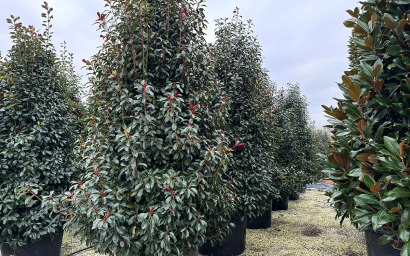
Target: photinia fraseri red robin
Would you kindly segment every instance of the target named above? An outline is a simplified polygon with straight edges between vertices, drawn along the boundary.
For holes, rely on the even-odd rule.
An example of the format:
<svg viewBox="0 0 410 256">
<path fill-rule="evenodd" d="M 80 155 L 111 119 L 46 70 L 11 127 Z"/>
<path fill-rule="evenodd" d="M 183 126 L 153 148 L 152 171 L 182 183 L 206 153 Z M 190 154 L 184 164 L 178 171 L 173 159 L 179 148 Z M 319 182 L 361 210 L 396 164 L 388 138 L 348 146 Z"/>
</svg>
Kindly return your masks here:
<svg viewBox="0 0 410 256">
<path fill-rule="evenodd" d="M 220 80 L 224 82 L 226 92 L 222 98 L 221 109 L 229 109 L 227 121 L 226 130 L 234 144 L 232 148 L 224 148 L 225 155 L 235 149 L 226 177 L 232 178 L 240 185 L 234 186 L 239 190 L 233 190 L 238 196 L 236 210 L 232 214 L 233 218 L 241 219 L 245 216 L 251 218 L 266 211 L 268 198 L 272 197 L 274 190 L 271 180 L 274 170 L 271 166 L 273 161 L 272 150 L 269 140 L 272 135 L 269 120 L 264 114 L 273 101 L 268 97 L 273 89 L 273 84 L 265 70 L 261 66 L 263 60 L 261 47 L 252 31 L 252 22 L 242 22 L 239 11 L 235 10 L 232 20 L 221 19 L 216 22 L 216 40 L 212 47 L 212 55 L 209 57 L 214 59 L 213 64 Z"/>
<path fill-rule="evenodd" d="M 45 200 L 56 206 L 60 205 L 57 194 L 64 193 L 71 185 L 71 180 L 75 180 L 78 164 L 74 161 L 73 144 L 81 129 L 81 122 L 75 112 L 78 108 L 72 102 L 78 102 L 78 77 L 73 70 L 72 60 L 64 45 L 60 57 L 56 53 L 51 32 L 53 13 L 47 2 L 42 2 L 44 31 L 42 36 L 34 25 L 23 26 L 19 21 L 20 17 L 11 16 L 7 21 L 10 25 L 10 32 L 12 39 L 6 63 L 0 56 L 0 91 L 10 95 L 6 98 L 0 97 L 0 156 L 2 168 L 0 181 L 0 199 L 2 211 L 0 218 L 0 246 L 9 246 L 13 248 L 33 243 L 45 237 L 53 237 L 61 230 L 69 213 L 59 207 L 55 208 L 42 207 Z M 24 147 L 17 147 L 16 141 L 21 142 Z M 17 68 L 23 66 L 27 68 Z"/>
<path fill-rule="evenodd" d="M 86 61 L 92 94 L 90 98 L 90 111 L 87 128 L 88 135 L 78 146 L 85 170 L 81 176 L 83 186 L 73 185 L 73 204 L 77 210 L 71 217 L 72 227 L 81 226 L 81 234 L 95 245 L 95 250 L 104 253 L 120 255 L 181 255 L 183 251 L 195 249 L 209 237 L 215 237 L 220 240 L 229 227 L 229 215 L 233 194 L 230 190 L 231 186 L 222 176 L 230 159 L 230 154 L 224 154 L 229 142 L 225 134 L 218 131 L 224 127 L 228 108 L 220 108 L 224 92 L 222 83 L 218 82 L 213 71 L 213 63 L 202 33 L 206 21 L 190 14 L 189 10 L 198 10 L 200 18 L 203 13 L 201 1 L 142 1 L 137 4 L 131 1 L 126 5 L 124 0 L 111 0 L 104 12 L 105 16 L 98 15 L 97 25 L 105 39 L 98 53 Z M 112 209 L 113 214 L 103 221 L 107 209 Z M 193 225 L 189 216 L 202 216 Z M 97 214 L 83 214 L 96 206 Z M 95 195 L 99 195 L 104 190 L 103 200 L 94 200 Z M 168 240 L 164 239 L 166 229 Z M 229 105 L 226 98 L 224 106 Z"/>
</svg>

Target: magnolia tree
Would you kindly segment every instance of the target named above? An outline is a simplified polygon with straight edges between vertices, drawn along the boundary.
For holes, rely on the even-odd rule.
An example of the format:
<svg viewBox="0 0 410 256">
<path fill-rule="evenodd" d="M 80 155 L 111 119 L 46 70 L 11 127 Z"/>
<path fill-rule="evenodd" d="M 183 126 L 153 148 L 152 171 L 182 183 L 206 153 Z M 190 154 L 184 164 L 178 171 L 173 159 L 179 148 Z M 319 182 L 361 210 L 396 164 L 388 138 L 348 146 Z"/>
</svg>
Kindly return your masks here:
<svg viewBox="0 0 410 256">
<path fill-rule="evenodd" d="M 52 201 L 53 194 L 61 193 L 69 188 L 71 180 L 75 172 L 73 152 L 74 137 L 80 127 L 77 120 L 81 113 L 77 97 L 77 88 L 78 78 L 72 70 L 66 67 L 72 67 L 72 59 L 63 56 L 67 55 L 66 50 L 59 59 L 51 39 L 50 22 L 52 18 L 52 10 L 45 1 L 42 6 L 46 12 L 41 15 L 46 19 L 43 23 L 45 30 L 42 34 L 32 26 L 23 26 L 19 21 L 19 17 L 12 16 L 7 21 L 10 25 L 13 46 L 8 52 L 7 58 L 0 60 L 0 238 L 0 245 L 7 245 L 13 248 L 35 242 L 46 236 L 53 236 L 62 231 L 65 212 L 55 213 L 51 209 L 41 208 L 41 202 L 30 193 L 25 197 L 27 190 L 35 192 L 39 198 L 43 195 L 49 195 Z"/>
<path fill-rule="evenodd" d="M 217 20 L 216 27 L 216 42 L 212 47 L 216 62 L 215 66 L 218 77 L 224 84 L 229 97 L 231 101 L 227 129 L 231 135 L 230 140 L 233 152 L 233 158 L 225 177 L 235 180 L 235 191 L 239 199 L 232 217 L 236 218 L 251 217 L 262 213 L 268 208 L 268 199 L 275 193 L 271 181 L 273 169 L 268 168 L 271 158 L 271 147 L 269 138 L 271 134 L 272 126 L 267 117 L 271 106 L 271 92 L 274 84 L 269 80 L 266 70 L 262 69 L 262 62 L 261 47 L 253 34 L 251 21 L 244 23 L 236 8 L 232 20 L 224 19 Z"/>
<path fill-rule="evenodd" d="M 335 182 L 332 190 L 328 192 L 329 200 L 337 212 L 336 216 L 343 220 L 348 217 L 361 230 L 382 230 L 389 231 L 378 240 L 385 244 L 393 241 L 393 247 L 401 247 L 401 255 L 410 255 L 410 206 L 409 202 L 410 192 L 410 146 L 410 82 L 408 75 L 410 60 L 408 55 L 410 26 L 408 12 L 410 5 L 407 1 L 364 1 L 361 8 L 347 11 L 353 17 L 344 23 L 348 27 L 352 27 L 353 33 L 351 51 L 358 60 L 351 64 L 351 70 L 346 71 L 339 86 L 343 94 L 343 98 L 337 100 L 337 107 L 323 107 L 330 118 L 328 127 L 332 129 L 333 134 L 326 163 L 329 168 L 324 172 L 327 178 Z"/>
<path fill-rule="evenodd" d="M 78 233 L 99 252 L 118 255 L 178 255 L 197 248 L 210 236 L 221 239 L 229 226 L 229 210 L 235 197 L 230 191 L 232 180 L 224 179 L 230 150 L 224 134 L 227 101 L 225 90 L 214 74 L 214 57 L 209 53 L 204 37 L 205 23 L 203 1 L 186 0 L 170 1 L 126 1 L 112 0 L 106 2 L 106 11 L 98 14 L 97 23 L 103 43 L 98 53 L 89 60 L 83 60 L 91 75 L 89 81 L 91 88 L 87 136 L 79 139 L 77 149 L 81 157 L 84 171 L 81 177 L 63 199 L 72 202 L 71 216 L 67 227 Z"/>
</svg>

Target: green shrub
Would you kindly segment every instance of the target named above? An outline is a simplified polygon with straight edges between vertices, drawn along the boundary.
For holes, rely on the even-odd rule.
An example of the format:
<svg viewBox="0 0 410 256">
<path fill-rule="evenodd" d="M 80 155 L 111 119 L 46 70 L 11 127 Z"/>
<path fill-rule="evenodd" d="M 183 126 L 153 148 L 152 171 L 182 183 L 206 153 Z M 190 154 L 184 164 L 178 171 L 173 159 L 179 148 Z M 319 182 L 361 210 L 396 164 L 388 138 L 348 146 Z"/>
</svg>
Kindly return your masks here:
<svg viewBox="0 0 410 256">
<path fill-rule="evenodd" d="M 89 60 L 84 60 L 91 75 L 89 79 L 91 90 L 87 129 L 89 135 L 78 141 L 78 150 L 83 160 L 84 173 L 64 200 L 72 200 L 73 208 L 70 221 L 67 226 L 78 233 L 99 252 L 118 255 L 179 255 L 188 250 L 195 250 L 211 235 L 221 238 L 229 225 L 229 212 L 234 195 L 228 190 L 232 181 L 222 179 L 222 175 L 226 170 L 226 164 L 229 160 L 226 139 L 223 131 L 227 101 L 224 92 L 213 71 L 214 60 L 208 50 L 204 37 L 205 23 L 203 1 L 180 0 L 176 1 L 129 1 L 111 0 L 106 3 L 107 11 L 98 14 L 97 22 L 103 43 L 98 53 Z"/>
<path fill-rule="evenodd" d="M 261 47 L 252 31 L 252 21 L 244 23 L 236 8 L 232 20 L 224 19 L 217 20 L 216 27 L 216 42 L 212 47 L 216 62 L 216 70 L 219 79 L 223 82 L 231 101 L 227 126 L 227 133 L 231 136 L 230 140 L 233 153 L 233 159 L 225 176 L 234 180 L 235 191 L 239 199 L 232 217 L 237 218 L 250 217 L 261 214 L 267 209 L 268 199 L 272 197 L 274 189 L 271 181 L 274 169 L 270 168 L 272 148 L 270 144 L 270 137 L 273 127 L 269 120 L 268 115 L 271 105 L 271 95 L 274 87 L 265 70 L 261 67 L 262 63 Z"/>
<path fill-rule="evenodd" d="M 277 174 L 274 179 L 276 185 L 280 191 L 280 196 L 285 197 L 290 194 L 303 191 L 306 185 L 313 182 L 318 175 L 318 163 L 314 137 L 312 133 L 312 126 L 307 108 L 307 101 L 305 96 L 300 91 L 299 85 L 295 84 L 288 84 L 286 88 L 282 88 L 275 94 L 274 113 L 274 123 L 278 130 L 277 134 L 272 139 L 274 147 L 274 165 L 277 169 Z"/>
<path fill-rule="evenodd" d="M 410 141 L 410 82 L 408 75 L 410 63 L 409 50 L 409 1 L 367 1 L 362 3 L 362 8 L 347 11 L 353 18 L 343 23 L 348 27 L 353 27 L 353 46 L 357 61 L 351 65 L 352 70 L 346 71 L 339 86 L 345 96 L 337 101 L 338 107 L 324 107 L 326 113 L 330 116 L 329 123 L 333 134 L 327 164 L 329 169 L 324 172 L 329 179 L 335 182 L 332 190 L 328 192 L 329 198 L 341 220 L 348 218 L 362 230 L 369 229 L 381 229 L 393 232 L 392 236 L 386 234 L 378 241 L 385 244 L 392 239 L 405 242 L 400 255 L 410 255 L 410 200 L 410 151 L 409 147 Z"/>
<path fill-rule="evenodd" d="M 0 60 L 0 217 L 0 245 L 7 244 L 13 248 L 37 241 L 45 236 L 51 236 L 61 231 L 65 219 L 63 215 L 54 213 L 51 209 L 41 208 L 41 202 L 31 194 L 25 197 L 28 188 L 39 196 L 46 194 L 52 198 L 53 194 L 62 193 L 68 188 L 75 171 L 73 163 L 73 139 L 77 132 L 77 118 L 81 112 L 75 91 L 77 82 L 75 74 L 64 68 L 73 64 L 71 59 L 58 59 L 53 45 L 51 41 L 51 14 L 52 10 L 45 1 L 42 6 L 46 11 L 42 16 L 46 19 L 43 23 L 45 30 L 42 34 L 32 26 L 26 27 L 19 22 L 19 17 L 12 16 L 7 21 L 10 25 L 13 46 L 8 53 L 8 58 Z"/>
</svg>

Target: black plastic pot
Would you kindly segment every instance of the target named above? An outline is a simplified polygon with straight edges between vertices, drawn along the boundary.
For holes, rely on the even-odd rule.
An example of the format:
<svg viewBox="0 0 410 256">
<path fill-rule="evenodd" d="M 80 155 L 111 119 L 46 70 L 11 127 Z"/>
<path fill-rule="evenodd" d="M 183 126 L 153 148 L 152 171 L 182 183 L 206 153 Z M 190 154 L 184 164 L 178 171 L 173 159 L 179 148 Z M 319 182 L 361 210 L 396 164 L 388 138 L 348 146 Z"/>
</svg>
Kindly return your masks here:
<svg viewBox="0 0 410 256">
<path fill-rule="evenodd" d="M 298 193 L 293 193 L 289 195 L 289 200 L 294 200 L 292 201 L 296 200 L 299 200 L 300 198 L 300 194 Z"/>
<path fill-rule="evenodd" d="M 368 256 L 400 256 L 400 250 L 395 249 L 392 245 L 395 242 L 393 241 L 385 245 L 381 245 L 377 243 L 378 238 L 386 234 L 392 234 L 392 233 L 381 230 L 377 230 L 376 232 L 370 229 L 366 230 L 365 231 L 366 242 L 367 252 Z M 401 242 L 398 247 L 401 248 L 404 244 L 405 243 Z"/>
<path fill-rule="evenodd" d="M 272 205 L 272 211 L 284 210 L 288 210 L 288 206 L 289 196 L 288 196 L 281 199 L 274 199 Z"/>
<path fill-rule="evenodd" d="M 245 251 L 246 231 L 247 222 L 246 218 L 243 221 L 237 220 L 232 221 L 236 226 L 232 233 L 225 238 L 225 242 L 221 245 L 217 244 L 214 248 L 209 241 L 200 247 L 199 248 L 199 253 L 203 255 L 224 256 L 230 256 L 239 255 Z"/>
<path fill-rule="evenodd" d="M 8 256 L 12 255 L 17 256 L 59 256 L 61 248 L 63 236 L 63 232 L 60 233 L 53 237 L 43 237 L 40 241 L 33 243 L 25 245 L 26 246 L 17 247 L 16 251 L 7 245 L 3 245 L 1 249 L 1 256 Z"/>
<path fill-rule="evenodd" d="M 247 223 L 247 228 L 252 229 L 266 229 L 270 227 L 271 225 L 271 215 L 272 203 L 272 199 L 270 199 L 269 202 L 269 207 L 262 216 L 256 217 L 248 220 Z"/>
</svg>

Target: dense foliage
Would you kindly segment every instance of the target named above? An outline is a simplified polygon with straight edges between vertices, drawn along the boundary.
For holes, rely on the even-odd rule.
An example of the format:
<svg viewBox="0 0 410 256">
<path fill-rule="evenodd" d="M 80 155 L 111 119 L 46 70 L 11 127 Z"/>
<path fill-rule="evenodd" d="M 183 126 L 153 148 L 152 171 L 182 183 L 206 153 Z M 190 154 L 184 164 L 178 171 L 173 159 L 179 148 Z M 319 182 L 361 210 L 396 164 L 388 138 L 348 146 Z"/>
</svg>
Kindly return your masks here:
<svg viewBox="0 0 410 256">
<path fill-rule="evenodd" d="M 13 15 L 9 21 L 14 45 L 5 59 L 0 59 L 0 245 L 20 246 L 61 231 L 63 227 L 80 236 L 98 252 L 113 255 L 181 255 L 195 250 L 206 241 L 221 242 L 231 230 L 233 220 L 260 215 L 268 209 L 269 199 L 301 190 L 317 171 L 316 136 L 308 117 L 306 99 L 295 84 L 277 92 L 263 64 L 262 49 L 252 30 L 252 21 L 244 22 L 236 9 L 232 20 L 222 19 L 217 21 L 215 45 L 208 45 L 204 37 L 207 22 L 204 13 L 204 0 L 157 0 L 143 1 L 105 0 L 106 11 L 97 13 L 96 23 L 102 42 L 97 54 L 83 61 L 89 74 L 89 95 L 78 87 L 81 78 L 74 73 L 73 55 L 68 53 L 64 44 L 59 58 L 51 41 L 51 8 L 44 2 L 45 33 L 40 34 L 33 26 L 25 27 Z M 81 97 L 87 101 L 86 109 L 80 101 Z"/>
<path fill-rule="evenodd" d="M 318 149 L 315 145 L 316 141 L 307 109 L 307 101 L 304 95 L 301 93 L 299 85 L 295 84 L 288 84 L 287 88 L 282 88 L 275 93 L 274 110 L 274 123 L 278 131 L 276 136 L 272 136 L 272 143 L 274 147 L 274 166 L 276 166 L 277 174 L 274 179 L 276 186 L 280 191 L 280 197 L 286 197 L 292 193 L 302 192 L 306 185 L 312 183 L 318 175 L 319 160 L 317 155 Z"/>
<path fill-rule="evenodd" d="M 73 208 L 68 226 L 83 236 L 88 243 L 94 245 L 97 251 L 117 255 L 179 255 L 188 250 L 194 250 L 210 236 L 221 238 L 229 226 L 229 209 L 234 196 L 229 189 L 232 180 L 223 180 L 230 150 L 223 131 L 228 101 L 223 88 L 214 75 L 214 60 L 209 52 L 204 36 L 205 23 L 203 1 L 189 0 L 167 1 L 126 1 L 112 0 L 107 2 L 105 12 L 98 14 L 97 24 L 100 31 L 103 44 L 98 53 L 89 60 L 84 60 L 91 75 L 89 82 L 91 86 L 90 113 L 87 126 L 88 136 L 80 139 L 77 148 L 83 160 L 84 173 L 67 196 L 67 200 L 72 200 Z"/>
<path fill-rule="evenodd" d="M 227 127 L 228 134 L 231 135 L 230 141 L 233 151 L 233 159 L 225 176 L 234 179 L 235 192 L 239 198 L 236 211 L 232 216 L 236 218 L 250 217 L 261 214 L 267 209 L 268 201 L 274 194 L 274 188 L 271 181 L 274 169 L 269 167 L 272 157 L 272 149 L 269 138 L 272 134 L 273 127 L 268 116 L 271 105 L 272 92 L 274 87 L 265 70 L 261 67 L 262 63 L 261 47 L 257 39 L 253 34 L 251 21 L 243 22 L 236 8 L 232 20 L 224 19 L 217 20 L 216 27 L 216 41 L 213 46 L 213 53 L 216 59 L 216 70 L 218 77 L 224 84 L 231 102 Z"/>
<path fill-rule="evenodd" d="M 41 208 L 41 202 L 33 198 L 32 194 L 25 195 L 28 189 L 33 191 L 40 196 L 44 194 L 51 195 L 64 192 L 70 185 L 70 181 L 75 171 L 75 166 L 73 162 L 73 150 L 74 137 L 80 127 L 77 121 L 81 111 L 78 102 L 76 91 L 77 76 L 67 67 L 72 66 L 72 59 L 63 57 L 68 54 L 64 51 L 59 60 L 51 40 L 51 14 L 52 10 L 45 1 L 42 7 L 46 10 L 43 14 L 45 30 L 42 34 L 32 26 L 25 27 L 19 21 L 19 17 L 12 16 L 7 21 L 10 25 L 13 45 L 6 59 L 0 60 L 0 237 L 0 245 L 6 244 L 12 247 L 20 246 L 36 241 L 45 236 L 49 236 L 61 231 L 64 220 L 64 216 L 58 213 L 53 213 L 53 209 Z"/>
<path fill-rule="evenodd" d="M 313 146 L 314 148 L 314 152 L 316 152 L 316 161 L 317 171 L 313 177 L 311 178 L 318 180 L 323 178 L 322 171 L 327 168 L 323 160 L 323 157 L 328 154 L 329 144 L 329 143 L 331 136 L 329 129 L 325 128 L 319 128 L 312 125 L 311 128 L 314 144 Z"/>
<path fill-rule="evenodd" d="M 338 107 L 324 107 L 326 113 L 330 116 L 329 123 L 333 133 L 327 164 L 329 168 L 324 174 L 335 183 L 328 195 L 342 222 L 347 217 L 361 229 L 382 229 L 393 232 L 378 239 L 380 243 L 387 243 L 392 240 L 405 242 L 400 255 L 410 255 L 410 147 L 410 81 L 408 74 L 410 64 L 409 47 L 409 9 L 410 5 L 408 1 L 367 1 L 362 3 L 362 7 L 347 11 L 353 17 L 344 24 L 353 28 L 353 33 L 351 50 L 357 57 L 357 62 L 351 65 L 352 69 L 346 72 L 339 87 L 343 92 L 344 98 L 337 100 Z"/>
</svg>

